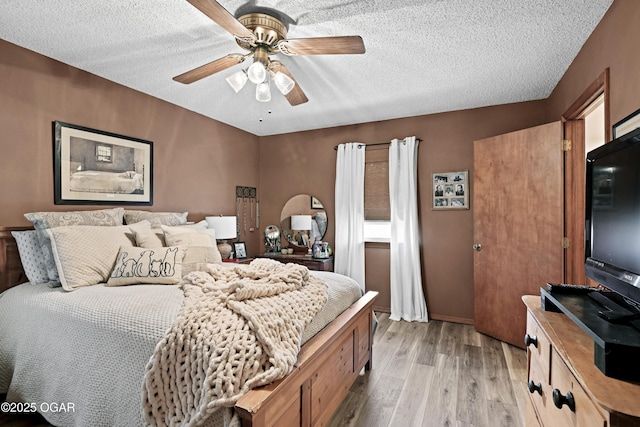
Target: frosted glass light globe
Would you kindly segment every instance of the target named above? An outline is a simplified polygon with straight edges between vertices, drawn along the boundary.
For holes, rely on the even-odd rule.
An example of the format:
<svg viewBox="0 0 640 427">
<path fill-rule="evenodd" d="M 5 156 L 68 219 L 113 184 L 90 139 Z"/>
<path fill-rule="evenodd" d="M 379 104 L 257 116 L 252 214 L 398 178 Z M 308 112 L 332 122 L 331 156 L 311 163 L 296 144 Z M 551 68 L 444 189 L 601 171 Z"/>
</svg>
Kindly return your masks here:
<svg viewBox="0 0 640 427">
<path fill-rule="evenodd" d="M 270 88 L 268 82 L 262 82 L 264 83 L 259 83 L 256 87 L 256 100 L 262 102 L 267 102 L 271 100 L 271 95 Z"/>
<path fill-rule="evenodd" d="M 255 61 L 248 69 L 247 73 L 249 80 L 255 84 L 258 84 L 264 82 L 266 77 L 266 70 L 264 65 L 260 62 Z"/>
</svg>

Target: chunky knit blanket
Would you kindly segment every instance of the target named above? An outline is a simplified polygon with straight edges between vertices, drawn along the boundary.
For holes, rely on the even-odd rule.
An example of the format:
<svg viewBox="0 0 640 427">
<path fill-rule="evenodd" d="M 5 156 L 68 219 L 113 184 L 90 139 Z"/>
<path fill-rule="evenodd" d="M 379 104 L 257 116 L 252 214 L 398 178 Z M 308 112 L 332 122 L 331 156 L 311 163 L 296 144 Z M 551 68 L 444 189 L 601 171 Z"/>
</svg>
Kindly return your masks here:
<svg viewBox="0 0 640 427">
<path fill-rule="evenodd" d="M 146 421 L 151 425 L 166 426 L 194 426 L 200 424 L 215 411 L 223 409 L 225 413 L 225 424 L 239 425 L 237 418 L 230 409 L 241 396 L 252 388 L 272 382 L 290 373 L 296 361 L 304 328 L 322 308 L 327 299 L 327 287 L 320 279 L 310 276 L 307 267 L 293 264 L 284 264 L 268 259 L 258 259 L 247 265 L 239 265 L 232 268 L 210 264 L 205 270 L 188 274 L 180 284 L 185 296 L 181 310 L 172 327 L 158 344 L 146 368 L 143 401 Z"/>
</svg>

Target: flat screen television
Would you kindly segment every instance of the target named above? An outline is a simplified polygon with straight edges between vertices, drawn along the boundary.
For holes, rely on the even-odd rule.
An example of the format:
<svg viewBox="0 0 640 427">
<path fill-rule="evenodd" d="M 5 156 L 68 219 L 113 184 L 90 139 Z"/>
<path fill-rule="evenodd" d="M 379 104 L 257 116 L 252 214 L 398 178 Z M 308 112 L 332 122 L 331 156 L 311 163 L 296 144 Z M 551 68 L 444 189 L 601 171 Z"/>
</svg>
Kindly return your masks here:
<svg viewBox="0 0 640 427">
<path fill-rule="evenodd" d="M 616 293 L 635 312 L 640 306 L 640 129 L 637 129 L 588 153 L 586 161 L 586 184 L 585 267 L 587 277 Z"/>
</svg>

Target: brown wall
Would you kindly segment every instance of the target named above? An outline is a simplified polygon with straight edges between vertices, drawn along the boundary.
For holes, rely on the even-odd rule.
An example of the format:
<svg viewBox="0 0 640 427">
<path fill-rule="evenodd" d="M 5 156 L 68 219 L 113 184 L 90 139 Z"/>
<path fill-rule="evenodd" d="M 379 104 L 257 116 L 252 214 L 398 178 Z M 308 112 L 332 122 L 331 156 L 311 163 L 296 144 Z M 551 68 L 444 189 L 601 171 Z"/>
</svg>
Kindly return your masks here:
<svg viewBox="0 0 640 427">
<path fill-rule="evenodd" d="M 189 220 L 201 220 L 205 215 L 235 214 L 235 185 L 258 187 L 258 137 L 184 109 L 69 66 L 0 40 L 0 154 L 0 170 L 3 178 L 0 187 L 0 226 L 29 225 L 22 215 L 26 212 L 50 210 L 78 210 L 95 208 L 87 206 L 53 205 L 52 122 L 56 120 L 151 141 L 154 149 L 154 206 L 131 208 L 158 211 L 190 211 Z M 260 232 L 253 232 L 242 236 L 250 253 L 255 253 L 262 240 Z M 241 174 L 230 159 L 242 159 L 243 169 Z"/>
<path fill-rule="evenodd" d="M 636 0 L 615 0 L 548 99 L 547 106 L 547 121 L 553 121 L 558 119 L 587 87 L 608 67 L 610 71 L 610 121 L 612 125 L 640 108 L 640 55 L 638 49 L 638 41 L 637 26 L 640 21 L 640 3 Z"/>
<path fill-rule="evenodd" d="M 334 244 L 335 180 L 336 151 L 332 149 L 337 144 L 353 141 L 369 143 L 381 142 L 413 135 L 421 139 L 418 164 L 420 215 L 422 234 L 423 283 L 431 316 L 471 323 L 473 316 L 473 211 L 431 211 L 431 174 L 435 172 L 469 170 L 473 174 L 473 141 L 479 139 L 544 123 L 544 100 L 446 113 L 295 133 L 261 138 L 260 147 L 261 216 L 265 224 L 278 223 L 281 209 L 290 197 L 299 193 L 309 193 L 319 198 L 326 208 L 329 220 L 328 231 L 324 240 Z M 377 307 L 390 307 L 388 249 L 372 244 L 366 251 L 366 275 L 367 287 L 381 292 Z"/>
</svg>

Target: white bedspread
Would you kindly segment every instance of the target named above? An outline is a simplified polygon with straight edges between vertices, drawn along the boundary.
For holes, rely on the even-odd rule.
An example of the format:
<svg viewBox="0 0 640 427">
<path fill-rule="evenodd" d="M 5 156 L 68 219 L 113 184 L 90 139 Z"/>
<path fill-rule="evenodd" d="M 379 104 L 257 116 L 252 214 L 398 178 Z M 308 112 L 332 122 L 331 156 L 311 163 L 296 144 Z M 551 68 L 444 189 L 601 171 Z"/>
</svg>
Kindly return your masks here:
<svg viewBox="0 0 640 427">
<path fill-rule="evenodd" d="M 69 292 L 43 285 L 24 284 L 0 293 L 0 393 L 7 393 L 7 401 L 33 402 L 40 409 L 46 409 L 53 404 L 72 404 L 74 411 L 44 412 L 44 417 L 54 425 L 74 426 L 129 426 L 144 425 L 142 411 L 142 387 L 145 369 L 157 343 L 172 324 L 182 303 L 182 291 L 176 286 L 148 285 L 117 287 L 92 286 Z M 326 281 L 328 285 L 329 302 L 303 334 L 304 342 L 313 336 L 361 295 L 358 285 L 350 279 L 333 273 L 311 272 Z M 220 420 L 210 420 L 208 424 L 216 424 Z"/>
</svg>

